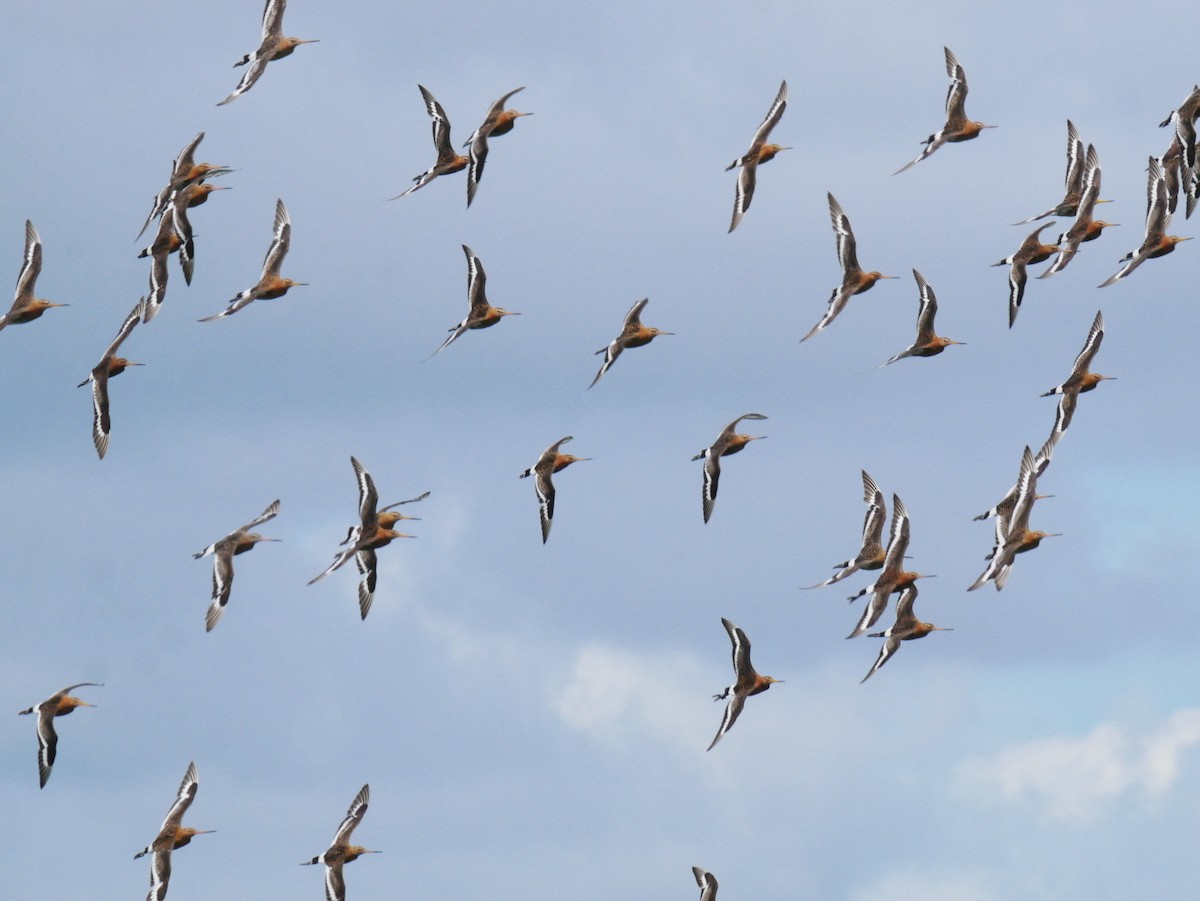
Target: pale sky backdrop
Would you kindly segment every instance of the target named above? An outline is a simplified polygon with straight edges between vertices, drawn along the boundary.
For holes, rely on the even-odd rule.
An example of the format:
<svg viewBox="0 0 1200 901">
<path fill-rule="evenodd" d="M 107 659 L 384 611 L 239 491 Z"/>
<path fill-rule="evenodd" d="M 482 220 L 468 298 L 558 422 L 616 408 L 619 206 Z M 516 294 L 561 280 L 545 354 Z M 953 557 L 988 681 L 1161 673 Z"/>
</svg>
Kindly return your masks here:
<svg viewBox="0 0 1200 901">
<path fill-rule="evenodd" d="M 454 4 L 291 2 L 284 32 L 321 40 L 270 66 L 252 91 L 221 109 L 259 35 L 260 2 L 6 4 L 0 12 L 0 277 L 16 282 L 26 217 L 45 239 L 39 295 L 72 304 L 1 334 L 0 546 L 4 546 L 0 855 L 7 899 L 143 898 L 150 868 L 131 856 L 155 835 L 190 760 L 201 776 L 188 824 L 217 830 L 176 853 L 169 899 L 322 898 L 322 874 L 296 864 L 323 851 L 360 785 L 371 784 L 371 806 L 354 839 L 382 852 L 347 867 L 348 898 L 693 899 L 693 864 L 718 877 L 722 899 L 877 901 L 1191 897 L 1200 813 L 1200 713 L 1191 590 L 1200 578 L 1192 536 L 1199 493 L 1194 365 L 1200 247 L 1191 243 L 1098 291 L 1143 233 L 1146 162 L 1171 142 L 1160 122 L 1192 89 L 1200 8 L 1130 4 L 822 4 Z M 145 365 L 111 382 L 113 437 L 106 460 L 95 457 L 85 377 L 148 282 L 135 235 L 177 152 L 203 129 L 198 159 L 235 167 L 208 205 L 192 210 L 198 260 L 190 288 L 172 259 L 165 307 L 122 348 Z M 845 638 L 861 609 L 845 602 L 871 575 L 803 593 L 858 548 L 863 467 L 912 515 L 911 566 L 925 572 L 916 613 L 955 630 L 909 643 L 864 686 L 881 641 Z M 1040 446 L 1054 421 L 1055 399 L 1037 397 L 1067 376 L 1098 308 L 1108 326 L 1094 369 L 1119 378 L 1086 395 L 1042 482 L 1033 527 L 1066 534 L 1019 558 L 1006 590 L 966 593 L 992 543 L 992 525 L 970 521 L 1013 485 L 1024 445 Z M 1016 328 L 1007 328 L 1006 257 L 1032 227 L 1009 225 L 1060 200 L 1068 117 L 1103 160 L 1103 217 L 1119 223 L 1051 280 L 1031 280 Z M 384 502 L 431 491 L 409 540 L 382 549 L 374 610 L 360 622 L 352 570 L 307 588 L 357 515 L 351 454 L 372 472 Z M 389 204 L 435 158 L 418 83 L 441 100 L 460 145 L 503 92 L 532 115 L 495 141 L 472 209 L 459 172 Z M 212 562 L 190 556 L 278 499 L 283 509 L 262 533 L 282 539 L 238 558 L 232 600 L 216 630 L 204 633 Z M 901 277 L 854 298 L 832 327 L 801 345 L 840 278 L 825 192 L 846 208 L 865 267 Z M 294 221 L 284 275 L 312 284 L 218 322 L 197 323 L 257 279 L 280 196 Z M 726 234 L 737 175 L 722 168 L 744 152 L 784 78 L 791 98 L 772 139 L 796 147 L 760 169 L 754 202 L 737 232 Z M 723 709 L 710 698 L 732 680 L 723 615 L 747 631 L 758 670 L 787 681 L 750 700 L 734 729 L 708 754 Z M 893 176 L 943 120 L 946 44 L 969 75 L 968 115 L 1000 126 Z M 98 706 L 59 720 L 59 762 L 39 792 L 33 722 L 15 712 L 78 680 L 106 683 L 80 692 Z M 737 414 L 766 413 L 750 431 L 770 437 L 727 459 L 712 522 L 702 524 L 698 453 Z M 464 242 L 485 265 L 491 302 L 522 312 L 422 363 L 467 310 Z M 516 475 L 563 434 L 587 461 L 560 473 L 554 531 L 543 547 L 533 486 Z M 876 369 L 915 335 L 916 267 L 940 298 L 939 331 L 968 345 Z M 594 390 L 586 390 L 631 303 L 646 295 L 645 323 L 678 333 L 624 354 Z"/>
</svg>

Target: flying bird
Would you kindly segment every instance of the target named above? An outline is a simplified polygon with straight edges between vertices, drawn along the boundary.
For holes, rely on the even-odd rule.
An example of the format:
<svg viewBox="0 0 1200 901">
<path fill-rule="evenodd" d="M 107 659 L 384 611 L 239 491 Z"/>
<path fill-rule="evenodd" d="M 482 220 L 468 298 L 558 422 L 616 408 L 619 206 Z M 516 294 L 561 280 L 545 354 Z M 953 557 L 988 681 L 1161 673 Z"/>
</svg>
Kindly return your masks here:
<svg viewBox="0 0 1200 901">
<path fill-rule="evenodd" d="M 1150 156 L 1148 167 L 1148 189 L 1146 222 L 1144 239 L 1140 247 L 1126 254 L 1120 261 L 1126 264 L 1115 274 L 1102 283 L 1099 287 L 1108 286 L 1125 277 L 1147 259 L 1160 257 L 1173 252 L 1177 244 L 1191 238 L 1169 235 L 1165 233 L 1170 223 L 1171 215 L 1168 205 L 1166 178 L 1161 162 Z"/>
<path fill-rule="evenodd" d="M 1090 329 L 1084 345 L 1074 362 L 1072 372 L 1064 382 L 1041 395 L 1042 397 L 1060 395 L 1060 399 L 1051 438 L 1055 444 L 1065 432 L 1070 423 L 1077 405 L 1079 394 L 1092 390 L 1103 380 L 1112 380 L 1116 377 L 1107 376 L 1089 371 L 1091 363 L 1098 351 L 1104 336 L 1104 323 L 1101 311 L 1098 311 Z"/>
<path fill-rule="evenodd" d="M 97 706 L 70 695 L 71 691 L 83 686 L 102 686 L 102 683 L 89 683 L 85 682 L 71 685 L 59 691 L 43 702 L 19 712 L 19 716 L 37 713 L 37 724 L 39 787 L 44 788 L 55 762 L 58 739 L 54 724 L 55 717 L 68 715 L 79 707 L 93 707 Z"/>
<path fill-rule="evenodd" d="M 391 528 L 398 520 L 414 518 L 400 513 L 377 512 L 378 494 L 373 478 L 353 455 L 351 460 L 359 490 L 359 510 L 360 524 L 351 528 L 342 544 L 350 546 L 337 554 L 328 568 L 308 582 L 310 586 L 354 558 L 362 578 L 358 590 L 361 619 L 365 619 L 371 607 L 377 578 L 377 563 L 376 550 L 387 545 L 395 538 L 414 537 L 400 533 Z M 394 504 L 384 509 L 422 500 L 428 496 L 427 492 L 421 496 Z"/>
<path fill-rule="evenodd" d="M 232 169 L 224 165 L 207 163 L 195 163 L 194 158 L 197 147 L 206 135 L 202 130 L 181 151 L 172 163 L 172 173 L 167 183 L 154 198 L 151 211 L 137 237 L 140 238 L 151 222 L 165 212 L 175 194 L 191 184 L 203 182 L 205 179 L 231 173 Z"/>
<path fill-rule="evenodd" d="M 736 433 L 735 429 L 742 420 L 766 420 L 767 416 L 757 413 L 750 413 L 740 416 L 726 426 L 710 446 L 692 457 L 692 461 L 703 459 L 705 463 L 703 469 L 702 504 L 704 523 L 708 522 L 711 515 L 717 494 L 720 471 L 720 457 L 738 453 L 751 441 L 767 437 Z"/>
<path fill-rule="evenodd" d="M 82 387 L 90 382 L 92 386 L 93 408 L 93 441 L 99 457 L 103 459 L 108 448 L 111 429 L 109 406 L 108 380 L 123 372 L 127 367 L 144 365 L 115 355 L 120 346 L 147 313 L 147 300 L 144 296 L 127 316 L 117 334 L 87 378 L 76 387 Z"/>
<path fill-rule="evenodd" d="M 935 294 L 921 273 L 914 269 L 913 274 L 919 289 L 919 305 L 916 341 L 906 349 L 887 360 L 883 365 L 888 365 L 906 357 L 928 357 L 941 354 L 948 346 L 965 343 L 936 335 L 934 323 L 938 308 Z"/>
<path fill-rule="evenodd" d="M 466 257 L 467 263 L 469 312 L 465 319 L 448 330 L 451 334 L 431 356 L 435 356 L 469 330 L 487 328 L 494 325 L 506 316 L 521 314 L 490 305 L 487 300 L 485 291 L 486 281 L 486 273 L 479 259 L 471 248 L 464 244 L 462 248 Z"/>
<path fill-rule="evenodd" d="M 692 870 L 701 892 L 699 901 L 715 901 L 717 895 L 718 883 L 715 877 L 710 873 L 698 867 L 693 866 Z"/>
<path fill-rule="evenodd" d="M 171 872 L 171 851 L 189 844 L 195 835 L 212 833 L 216 830 L 199 830 L 181 825 L 182 818 L 194 800 L 198 787 L 197 772 L 193 761 L 186 772 L 177 794 L 176 799 L 163 822 L 158 834 L 152 843 L 135 855 L 134 860 L 153 853 L 151 868 L 150 889 L 146 901 L 162 901 L 166 898 Z"/>
<path fill-rule="evenodd" d="M 23 262 L 17 281 L 14 300 L 9 312 L 0 317 L 0 330 L 11 324 L 23 324 L 38 318 L 49 308 L 69 305 L 35 297 L 34 293 L 36 281 L 42 269 L 42 244 L 40 236 L 31 221 L 27 220 L 25 226 L 25 244 Z"/>
<path fill-rule="evenodd" d="M 512 131 L 517 118 L 533 114 L 504 108 L 509 99 L 517 93 L 524 90 L 523 85 L 507 93 L 492 104 L 483 122 L 463 146 L 470 148 L 467 193 L 467 207 L 471 205 L 481 178 L 488 153 L 488 137 L 500 136 Z"/>
<path fill-rule="evenodd" d="M 1013 326 L 1023 299 L 1027 278 L 1027 266 L 1047 260 L 1051 255 L 1062 250 L 1061 246 L 1043 244 L 1040 239 L 1040 233 L 1056 223 L 1050 222 L 1040 226 L 1028 235 L 1017 250 L 1009 256 L 996 262 L 992 266 L 1009 266 L 1009 328 Z"/>
<path fill-rule="evenodd" d="M 946 143 L 955 143 L 974 139 L 984 129 L 997 127 L 980 122 L 967 120 L 965 110 L 965 101 L 968 91 L 968 87 L 965 72 L 950 48 L 944 47 L 947 74 L 951 79 L 946 102 L 946 123 L 940 130 L 922 141 L 926 146 L 919 156 L 892 174 L 900 174 L 925 159 Z"/>
<path fill-rule="evenodd" d="M 726 172 L 741 166 L 735 193 L 735 200 L 729 233 L 736 228 L 749 208 L 755 190 L 757 166 L 774 158 L 780 151 L 793 148 L 779 145 L 765 143 L 772 130 L 780 120 L 787 104 L 787 82 L 783 81 L 776 97 L 764 120 L 755 133 L 749 149 L 746 154 L 734 161 L 726 167 Z"/>
<path fill-rule="evenodd" d="M 720 694 L 714 695 L 714 701 L 729 699 L 718 730 L 707 750 L 710 751 L 716 744 L 732 727 L 742 711 L 747 697 L 767 690 L 772 684 L 783 681 L 770 676 L 764 676 L 757 673 L 752 665 L 750 657 L 751 645 L 743 630 L 723 617 L 721 621 L 729 635 L 732 645 L 732 659 L 736 680 Z M 716 887 L 714 881 L 713 890 L 714 896 Z"/>
<path fill-rule="evenodd" d="M 886 630 L 878 633 L 870 633 L 868 637 L 882 638 L 886 639 L 873 666 L 859 683 L 864 683 L 896 653 L 902 641 L 920 639 L 934 631 L 952 631 L 952 628 L 941 627 L 918 620 L 913 611 L 913 604 L 918 593 L 915 584 L 906 586 L 897 602 L 895 623 Z"/>
<path fill-rule="evenodd" d="M 1182 151 L 1186 171 L 1197 171 L 1196 133 L 1195 120 L 1200 113 L 1200 85 L 1196 85 L 1181 105 L 1158 125 L 1165 128 L 1173 123 Z"/>
<path fill-rule="evenodd" d="M 151 266 L 146 308 L 142 320 L 147 323 L 154 318 L 164 302 L 169 273 L 168 262 L 170 254 L 179 253 L 186 280 L 190 274 L 192 249 L 191 230 L 185 213 L 173 201 L 162 214 L 155 237 L 151 244 L 139 252 L 138 258 L 151 257 Z"/>
<path fill-rule="evenodd" d="M 635 302 L 628 312 L 625 318 L 622 332 L 605 347 L 598 350 L 596 354 L 605 353 L 604 362 L 591 383 L 589 389 L 597 383 L 626 348 L 639 347 L 647 344 L 660 335 L 671 335 L 675 333 L 663 331 L 657 328 L 644 326 L 640 320 L 641 313 L 648 302 L 648 297 Z"/>
<path fill-rule="evenodd" d="M 884 495 L 872 478 L 866 471 L 862 469 L 863 497 L 868 506 L 864 520 L 861 546 L 856 556 L 834 566 L 839 571 L 829 578 L 815 585 L 803 587 L 809 589 L 823 587 L 834 584 L 860 570 L 879 570 L 883 565 L 886 554 L 882 541 L 882 533 L 886 518 L 886 511 Z"/>
<path fill-rule="evenodd" d="M 423 85 L 418 85 L 432 123 L 432 137 L 438 154 L 436 162 L 423 173 L 413 178 L 414 184 L 402 193 L 390 199 L 394 200 L 406 196 L 423 187 L 438 176 L 460 171 L 468 166 L 470 159 L 455 152 L 452 145 L 450 135 L 451 126 L 442 106 Z M 470 197 L 470 183 L 468 189 Z"/>
<path fill-rule="evenodd" d="M 233 557 L 251 550 L 259 542 L 277 542 L 281 539 L 266 538 L 249 530 L 274 518 L 279 512 L 280 502 L 278 498 L 255 519 L 193 555 L 196 560 L 208 555 L 214 555 L 212 600 L 206 614 L 206 631 L 211 631 L 218 622 L 229 599 L 233 580 Z"/>
<path fill-rule="evenodd" d="M 321 854 L 301 864 L 306 865 L 324 864 L 326 868 L 325 877 L 326 901 L 346 901 L 346 890 L 343 872 L 343 864 L 356 860 L 360 855 L 380 852 L 349 844 L 350 837 L 363 818 L 368 808 L 369 796 L 369 785 L 364 785 L 352 802 L 345 817 L 339 826 L 329 848 Z"/>
<path fill-rule="evenodd" d="M 903 570 L 903 562 L 910 539 L 910 521 L 905 507 L 898 495 L 893 494 L 893 514 L 889 540 L 882 569 L 874 582 L 849 598 L 851 602 L 869 593 L 872 597 L 853 631 L 846 638 L 853 638 L 862 634 L 878 620 L 884 611 L 890 594 L 901 591 L 912 584 L 916 579 L 932 577 L 929 575 Z"/>
<path fill-rule="evenodd" d="M 898 277 L 884 275 L 878 271 L 864 272 L 858 263 L 856 251 L 856 241 L 847 216 L 838 202 L 831 193 L 827 195 L 832 225 L 836 238 L 838 258 L 844 272 L 841 286 L 832 290 L 826 312 L 814 327 L 802 338 L 801 343 L 829 326 L 846 305 L 852 296 L 867 291 L 879 280 Z"/>
<path fill-rule="evenodd" d="M 1027 224 L 1051 216 L 1065 217 L 1077 215 L 1084 190 L 1084 179 L 1086 164 L 1083 144 L 1073 123 L 1067 119 L 1068 136 L 1067 141 L 1067 164 L 1063 199 L 1054 207 L 1044 212 L 1020 221 L 1016 225 Z"/>
<path fill-rule="evenodd" d="M 231 94 L 217 104 L 218 106 L 228 104 L 249 90 L 257 81 L 263 73 L 268 63 L 291 55 L 298 45 L 317 42 L 315 39 L 301 39 L 293 37 L 285 37 L 282 33 L 282 21 L 286 6 L 286 0 L 267 0 L 263 13 L 261 42 L 257 50 L 245 55 L 234 67 L 248 65 L 240 81 Z"/>
<path fill-rule="evenodd" d="M 1029 530 L 1029 521 L 1033 503 L 1038 497 L 1036 490 L 1037 477 L 1035 459 L 1028 446 L 1025 446 L 1017 488 L 1017 495 L 1002 541 L 998 540 L 990 556 L 988 564 L 983 572 L 967 590 L 971 591 L 980 587 L 988 581 L 993 581 L 997 592 L 1003 588 L 1010 574 L 1016 554 L 1025 552 L 1037 547 L 1045 537 L 1058 537 L 1062 533 L 1049 533 Z M 997 536 L 999 540 L 1002 522 L 998 515 Z"/>
<path fill-rule="evenodd" d="M 593 459 L 559 453 L 559 449 L 562 444 L 573 440 L 573 436 L 565 436 L 547 448 L 534 465 L 519 474 L 519 478 L 535 476 L 535 489 L 539 502 L 539 510 L 543 545 L 547 541 L 553 520 L 555 500 L 555 490 L 552 480 L 552 474 L 558 472 L 575 462 Z"/>
<path fill-rule="evenodd" d="M 1065 233 L 1060 234 L 1056 242 L 1061 248 L 1052 265 L 1038 277 L 1048 278 L 1066 267 L 1082 243 L 1094 240 L 1099 237 L 1104 228 L 1117 224 L 1093 218 L 1095 204 L 1101 202 L 1098 198 L 1101 182 L 1101 170 L 1097 154 L 1093 145 L 1088 145 L 1082 197 L 1079 203 L 1075 221 Z"/>
<path fill-rule="evenodd" d="M 281 265 L 289 250 L 291 234 L 291 220 L 282 199 L 277 199 L 273 236 L 272 241 L 265 257 L 261 276 L 257 284 L 251 288 L 241 292 L 229 301 L 229 306 L 220 313 L 198 320 L 202 322 L 215 320 L 229 316 L 258 299 L 275 299 L 285 295 L 291 287 L 304 286 L 308 284 L 280 277 Z"/>
</svg>

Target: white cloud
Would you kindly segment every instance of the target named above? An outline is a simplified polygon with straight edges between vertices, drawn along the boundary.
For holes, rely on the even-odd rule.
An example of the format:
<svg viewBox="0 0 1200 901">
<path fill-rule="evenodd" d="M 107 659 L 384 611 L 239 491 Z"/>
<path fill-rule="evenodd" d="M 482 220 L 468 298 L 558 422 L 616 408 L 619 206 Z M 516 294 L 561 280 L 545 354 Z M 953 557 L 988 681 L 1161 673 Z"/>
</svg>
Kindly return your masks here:
<svg viewBox="0 0 1200 901">
<path fill-rule="evenodd" d="M 891 872 L 851 895 L 851 901 L 994 901 L 1000 897 L 986 883 L 996 881 L 979 875 L 959 872 L 938 872 L 927 869 L 906 868 Z"/>
<path fill-rule="evenodd" d="M 1176 712 L 1155 730 L 1140 739 L 1121 726 L 1103 723 L 1082 737 L 1055 736 L 1015 746 L 990 757 L 968 760 L 959 767 L 958 784 L 968 795 L 1010 802 L 1030 800 L 1042 803 L 1048 816 L 1059 820 L 1086 823 L 1096 818 L 1112 799 L 1129 794 L 1147 801 L 1162 796 L 1179 778 L 1179 756 L 1200 741 L 1200 707 Z"/>
<path fill-rule="evenodd" d="M 697 709 L 694 686 L 700 682 L 699 668 L 694 660 L 683 654 L 662 654 L 649 661 L 622 651 L 591 644 L 577 654 L 570 678 L 564 686 L 551 696 L 551 708 L 570 726 L 604 743 L 621 746 L 636 733 L 647 734 L 662 741 L 694 748 L 698 732 L 696 719 L 682 712 Z"/>
</svg>

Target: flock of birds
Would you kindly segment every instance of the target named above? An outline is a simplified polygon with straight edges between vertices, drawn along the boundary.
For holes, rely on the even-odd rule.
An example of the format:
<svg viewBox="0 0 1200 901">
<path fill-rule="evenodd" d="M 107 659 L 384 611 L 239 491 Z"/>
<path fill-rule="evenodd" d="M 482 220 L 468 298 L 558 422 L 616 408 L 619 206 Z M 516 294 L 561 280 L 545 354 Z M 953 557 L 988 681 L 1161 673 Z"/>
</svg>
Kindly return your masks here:
<svg viewBox="0 0 1200 901">
<path fill-rule="evenodd" d="M 151 321 L 165 302 L 169 256 L 177 253 L 185 280 L 191 282 L 196 252 L 188 211 L 204 203 L 217 188 L 206 180 L 233 172 L 227 165 L 194 162 L 203 131 L 180 152 L 141 232 L 158 219 L 154 240 L 138 256 L 151 258 L 148 290 L 128 314 L 83 385 L 92 384 L 94 447 L 102 459 L 112 435 L 108 381 L 135 363 L 117 354 L 137 326 Z M 886 545 L 882 536 L 888 513 L 883 492 L 866 471 L 861 474 L 867 508 L 859 550 L 813 589 L 835 585 L 859 572 L 876 572 L 874 580 L 849 599 L 869 598 L 847 639 L 865 635 L 885 640 L 863 682 L 872 677 L 905 642 L 948 629 L 921 621 L 915 614 L 916 580 L 931 576 L 904 569 L 911 528 L 903 500 L 893 493 L 891 527 Z M 1055 534 L 1029 528 L 1039 480 L 1072 420 L 1080 396 L 1108 378 L 1089 369 L 1104 338 L 1104 319 L 1098 311 L 1067 379 L 1044 395 L 1060 398 L 1050 435 L 1036 454 L 1025 446 L 1014 486 L 997 504 L 976 519 L 995 519 L 994 541 L 984 569 L 968 591 L 992 582 L 997 592 L 1006 585 L 1017 557 Z M 1110 223 L 1092 217 L 1101 191 L 1100 162 L 1094 146 L 1082 144 L 1074 124 L 1068 121 L 1066 189 L 1062 202 L 1020 224 L 1055 216 L 1076 218 L 1054 245 L 1040 242 L 1050 223 L 1039 225 L 1012 254 L 994 265 L 1009 267 L 1009 327 L 1014 324 L 1025 293 L 1028 266 L 1056 257 L 1041 279 L 1066 269 L 1082 242 L 1095 240 Z M 1185 238 L 1165 234 L 1182 189 L 1189 217 L 1200 193 L 1195 124 L 1200 108 L 1199 86 L 1162 125 L 1174 125 L 1172 145 L 1162 157 L 1149 159 L 1145 238 L 1101 288 L 1126 277 L 1145 260 L 1168 254 Z M 403 519 L 416 519 L 395 509 L 427 498 L 430 492 L 380 508 L 376 485 L 367 469 L 351 456 L 358 492 L 358 517 L 329 566 L 308 583 L 312 585 L 354 560 L 360 575 L 358 599 L 361 618 L 367 618 L 377 583 L 377 551 L 405 535 L 394 528 Z M 446 111 L 423 85 L 419 88 L 432 124 L 437 160 L 397 198 L 413 193 L 440 176 L 467 169 L 467 205 L 474 201 L 488 152 L 488 139 L 510 132 L 518 118 L 530 114 L 504 108 L 519 87 L 499 97 L 465 145 L 467 157 L 454 151 Z M 155 839 L 135 856 L 152 855 L 149 901 L 164 901 L 171 878 L 171 853 L 204 832 L 181 823 L 198 791 L 198 772 L 192 762 Z M 205 619 L 207 631 L 216 627 L 231 597 L 234 557 L 273 539 L 253 530 L 278 516 L 281 502 L 274 500 L 261 514 L 193 555 L 213 557 L 212 595 Z M 891 276 L 859 267 L 855 236 L 842 205 L 829 193 L 828 203 L 843 279 L 830 296 L 826 312 L 801 342 L 828 328 L 852 298 Z M 291 219 L 281 198 L 276 204 L 272 237 L 257 284 L 235 295 L 224 310 L 199 321 L 228 318 L 256 300 L 279 298 L 301 283 L 280 275 L 291 238 Z M 710 751 L 735 724 L 748 698 L 781 681 L 754 670 L 747 633 L 725 618 L 721 621 L 731 641 L 735 681 L 713 699 L 728 701 Z M 766 142 L 787 108 L 787 82 L 783 82 L 748 151 L 727 168 L 739 168 L 730 233 L 742 222 L 755 192 L 758 167 L 789 147 Z M 990 126 L 966 118 L 967 80 L 962 66 L 947 47 L 944 58 L 950 79 L 945 126 L 925 139 L 922 153 L 894 174 L 905 172 L 946 144 L 972 140 Z M 325 866 L 326 901 L 345 901 L 343 865 L 373 851 L 348 843 L 368 808 L 369 788 L 364 784 L 339 825 L 328 850 L 304 863 Z M 234 91 L 217 105 L 226 105 L 251 89 L 271 62 L 312 41 L 283 36 L 282 23 L 286 0 L 267 0 L 260 46 L 235 65 L 248 67 Z M 24 257 L 11 310 L 0 319 L 0 328 L 35 321 L 48 309 L 67 305 L 36 297 L 35 285 L 42 268 L 42 240 L 32 222 L 26 222 Z M 39 784 L 45 787 L 57 755 L 56 718 L 92 704 L 70 693 L 99 683 L 74 683 L 20 714 L 36 714 Z M 703 460 L 702 513 L 706 524 L 713 513 L 723 458 L 764 437 L 737 432 L 741 422 L 766 420 L 765 414 L 750 412 L 733 419 L 694 460 Z M 570 435 L 553 442 L 520 477 L 534 477 L 543 544 L 548 540 L 555 510 L 554 473 L 587 458 L 561 452 Z M 515 313 L 487 303 L 483 264 L 466 244 L 469 312 L 433 354 L 440 353 L 468 331 L 486 328 Z M 959 342 L 935 334 L 937 299 L 927 280 L 913 268 L 919 296 L 916 340 L 881 366 L 909 357 L 930 357 Z M 594 388 L 626 349 L 644 346 L 667 332 L 641 323 L 648 298 L 641 298 L 628 310 L 620 334 L 596 352 L 605 358 L 588 388 Z M 715 900 L 718 884 L 712 873 L 693 867 L 702 901 Z M 898 594 L 894 623 L 884 631 L 867 633 L 883 615 L 892 594 Z"/>
</svg>

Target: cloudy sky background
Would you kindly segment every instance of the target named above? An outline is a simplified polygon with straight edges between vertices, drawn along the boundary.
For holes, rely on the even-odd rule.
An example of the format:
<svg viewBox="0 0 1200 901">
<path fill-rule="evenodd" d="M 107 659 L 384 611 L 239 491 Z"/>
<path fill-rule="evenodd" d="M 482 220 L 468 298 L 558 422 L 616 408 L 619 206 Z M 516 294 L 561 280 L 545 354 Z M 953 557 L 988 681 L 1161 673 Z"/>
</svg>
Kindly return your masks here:
<svg viewBox="0 0 1200 901">
<path fill-rule="evenodd" d="M 1188 591 L 1198 578 L 1191 534 L 1197 502 L 1194 244 L 1097 291 L 1143 234 L 1146 160 L 1171 142 L 1156 126 L 1194 85 L 1195 9 L 1152 17 L 1120 2 L 1059 9 L 1018 2 L 991 16 L 953 2 L 882 13 L 872 4 L 698 8 L 693 4 L 395 6 L 293 0 L 284 32 L 321 41 L 270 67 L 251 92 L 220 110 L 259 34 L 258 2 L 146 3 L 9 5 L 1 13 L 0 270 L 16 281 L 27 217 L 46 244 L 38 295 L 72 304 L 0 335 L 6 441 L 0 442 L 6 616 L 0 658 L 9 727 L 0 731 L 1 856 L 11 898 L 129 899 L 146 891 L 149 867 L 130 858 L 154 836 L 191 759 L 201 786 L 186 822 L 219 831 L 176 853 L 169 898 L 321 898 L 322 876 L 296 864 L 322 851 L 361 784 L 371 784 L 371 807 L 354 840 L 382 851 L 347 868 L 349 898 L 692 898 L 691 865 L 714 872 L 725 898 L 973 901 L 1188 895 L 1200 806 L 1200 706 Z M 145 365 L 112 382 L 113 441 L 105 461 L 95 458 L 85 377 L 148 282 L 134 237 L 181 146 L 203 129 L 198 159 L 234 166 L 223 191 L 193 213 L 198 263 L 189 288 L 173 260 L 164 310 L 122 349 Z M 880 642 L 844 639 L 860 611 L 843 600 L 870 578 L 801 593 L 858 548 L 863 467 L 910 510 L 912 567 L 938 576 L 921 584 L 918 615 L 956 630 L 909 644 L 864 686 Z M 1066 534 L 1021 557 L 1005 590 L 963 591 L 981 571 L 993 530 L 970 520 L 1011 487 L 1024 445 L 1040 446 L 1054 421 L 1055 399 L 1037 397 L 1067 376 L 1098 308 L 1108 327 L 1095 369 L 1119 378 L 1085 397 L 1040 486 L 1033 527 Z M 1032 227 L 1010 226 L 1061 198 L 1067 117 L 1100 152 L 1111 229 L 1052 280 L 1031 280 L 1016 328 L 1007 329 L 1006 257 Z M 383 549 L 374 609 L 361 623 L 349 571 L 307 588 L 356 517 L 352 453 L 372 472 L 384 502 L 431 491 L 408 540 Z M 459 173 L 389 204 L 435 158 L 418 82 L 442 101 L 461 144 L 500 94 L 535 114 L 495 141 L 472 209 Z M 232 600 L 215 632 L 203 632 L 212 565 L 190 556 L 279 498 L 283 510 L 262 532 L 282 539 L 238 558 Z M 902 277 L 855 298 L 829 330 L 800 345 L 840 278 L 825 192 L 846 208 L 865 267 Z M 722 615 L 746 629 L 758 669 L 781 679 L 708 754 L 722 710 L 710 698 L 732 680 Z M 291 212 L 294 240 L 282 274 L 312 284 L 216 323 L 196 323 L 257 279 L 279 196 Z M 892 178 L 943 120 L 946 44 L 969 75 L 968 115 L 1000 126 Z M 739 157 L 786 77 L 791 101 L 772 139 L 796 147 L 761 169 L 752 209 L 727 236 Z M 11 714 L 81 680 L 106 683 L 79 693 L 101 706 L 59 720 L 60 754 L 48 787 L 38 791 L 33 723 Z M 735 416 L 755 410 L 768 439 L 727 460 L 712 522 L 701 523 L 699 451 Z M 464 242 L 481 257 L 492 303 L 522 312 L 422 363 L 466 312 Z M 533 486 L 515 476 L 563 434 L 587 461 L 560 473 L 554 533 L 541 545 Z M 968 343 L 936 358 L 875 368 L 914 339 L 917 267 L 940 298 L 939 332 Z M 629 305 L 648 295 L 644 322 L 679 334 L 625 353 L 595 389 L 586 390 Z"/>
</svg>

